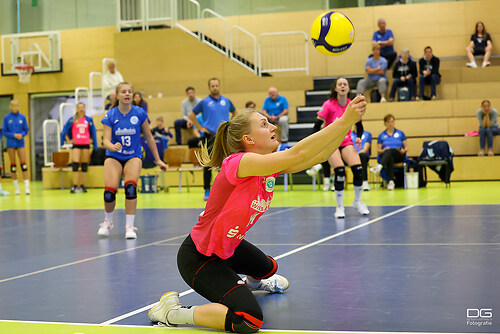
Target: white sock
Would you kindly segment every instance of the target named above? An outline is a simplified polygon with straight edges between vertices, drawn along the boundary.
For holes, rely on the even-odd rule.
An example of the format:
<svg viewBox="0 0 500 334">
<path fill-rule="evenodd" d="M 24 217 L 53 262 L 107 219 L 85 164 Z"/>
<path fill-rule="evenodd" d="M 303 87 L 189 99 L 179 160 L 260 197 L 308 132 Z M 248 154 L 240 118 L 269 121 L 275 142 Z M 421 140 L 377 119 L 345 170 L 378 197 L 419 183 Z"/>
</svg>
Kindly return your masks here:
<svg viewBox="0 0 500 334">
<path fill-rule="evenodd" d="M 339 191 L 335 190 L 336 200 L 337 203 L 337 207 L 343 207 L 343 196 L 344 190 Z"/>
<path fill-rule="evenodd" d="M 24 181 L 25 189 L 29 189 L 30 185 L 30 181 L 27 179 L 25 180 Z"/>
<path fill-rule="evenodd" d="M 135 215 L 128 215 L 127 213 L 126 218 L 126 224 L 127 228 L 129 226 L 134 226 Z"/>
<path fill-rule="evenodd" d="M 251 288 L 254 288 L 255 289 L 260 287 L 261 283 L 261 281 L 260 280 L 256 282 L 251 282 L 247 277 L 246 284 L 247 286 Z"/>
<path fill-rule="evenodd" d="M 178 309 L 174 309 L 168 312 L 167 317 L 167 321 L 171 324 L 194 324 L 194 310 L 197 306 L 191 306 L 187 307 L 183 306 Z"/>
<path fill-rule="evenodd" d="M 2 186 L 0 182 L 0 192 L 2 190 Z"/>
<path fill-rule="evenodd" d="M 20 190 L 18 180 L 12 180 L 13 183 L 16 191 L 19 192 L 20 192 Z"/>
<path fill-rule="evenodd" d="M 355 196 L 355 201 L 360 201 L 360 197 L 362 192 L 362 186 L 354 186 Z"/>
<path fill-rule="evenodd" d="M 110 212 L 105 212 L 105 220 L 106 220 L 110 223 L 112 223 L 113 215 L 114 211 Z"/>
</svg>

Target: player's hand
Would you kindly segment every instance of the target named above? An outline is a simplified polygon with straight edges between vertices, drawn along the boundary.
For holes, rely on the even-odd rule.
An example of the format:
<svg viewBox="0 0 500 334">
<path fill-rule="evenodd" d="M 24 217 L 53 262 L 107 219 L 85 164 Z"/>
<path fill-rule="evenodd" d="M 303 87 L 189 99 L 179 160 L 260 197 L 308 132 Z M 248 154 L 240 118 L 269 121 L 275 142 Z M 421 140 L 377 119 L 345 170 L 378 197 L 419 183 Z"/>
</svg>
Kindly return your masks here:
<svg viewBox="0 0 500 334">
<path fill-rule="evenodd" d="M 358 149 L 362 149 L 361 148 L 362 141 L 361 138 L 357 137 L 355 141 L 356 142 L 356 146 Z"/>
<path fill-rule="evenodd" d="M 193 125 L 193 124 L 190 120 L 186 120 L 186 126 L 188 129 L 192 127 Z"/>
<path fill-rule="evenodd" d="M 365 114 L 367 104 L 366 99 L 363 95 L 359 94 L 349 103 L 344 114 L 350 122 L 354 124 L 356 122 Z"/>
<path fill-rule="evenodd" d="M 205 134 L 210 134 L 210 132 L 207 128 L 203 127 L 201 127 L 199 131 L 202 132 L 207 133 Z"/>
<path fill-rule="evenodd" d="M 117 152 L 122 150 L 122 146 L 121 143 L 118 142 L 113 145 L 114 150 L 112 151 Z"/>
<path fill-rule="evenodd" d="M 167 169 L 167 167 L 165 163 L 161 160 L 158 160 L 154 162 L 159 166 L 162 171 L 166 171 Z"/>
<path fill-rule="evenodd" d="M 15 138 L 20 140 L 21 139 L 23 138 L 22 134 L 19 134 L 18 133 L 14 134 L 14 136 Z"/>
</svg>

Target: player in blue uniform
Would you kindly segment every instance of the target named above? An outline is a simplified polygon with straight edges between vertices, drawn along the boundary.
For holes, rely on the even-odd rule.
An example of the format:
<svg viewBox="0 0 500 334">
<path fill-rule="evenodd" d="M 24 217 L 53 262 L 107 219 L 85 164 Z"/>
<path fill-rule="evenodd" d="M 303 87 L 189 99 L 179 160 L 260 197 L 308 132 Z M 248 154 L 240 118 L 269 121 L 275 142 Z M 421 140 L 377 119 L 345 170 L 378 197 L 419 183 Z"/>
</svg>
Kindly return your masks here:
<svg viewBox="0 0 500 334">
<path fill-rule="evenodd" d="M 207 146 L 210 151 L 215 139 L 215 135 L 220 124 L 224 121 L 229 121 L 231 112 L 235 117 L 236 113 L 236 109 L 230 100 L 220 94 L 220 80 L 217 78 L 211 78 L 208 82 L 210 93 L 210 95 L 198 103 L 188 115 L 189 118 L 200 132 L 204 133 L 203 144 Z M 212 176 L 210 168 L 204 166 L 204 184 L 205 194 L 203 199 L 207 201 L 209 196 Z M 196 117 L 200 113 L 202 114 L 203 122 L 203 126 L 201 126 Z"/>
<path fill-rule="evenodd" d="M 12 113 L 5 115 L 2 128 L 2 133 L 7 139 L 7 151 L 9 155 L 11 163 L 11 175 L 15 190 L 16 195 L 20 195 L 20 190 L 17 177 L 16 151 L 20 162 L 25 185 L 25 194 L 30 195 L 28 167 L 26 161 L 26 156 L 24 138 L 28 133 L 29 129 L 27 120 L 25 116 L 19 112 L 19 104 L 17 100 L 11 100 L 9 107 Z"/>
<path fill-rule="evenodd" d="M 122 173 L 124 174 L 125 184 L 126 238 L 131 239 L 137 238 L 134 225 L 137 202 L 137 183 L 142 167 L 142 155 L 140 139 L 142 132 L 155 159 L 156 163 L 162 170 L 166 170 L 166 166 L 160 158 L 157 149 L 156 144 L 149 128 L 146 112 L 142 108 L 132 105 L 132 84 L 123 81 L 116 87 L 117 99 L 116 106 L 109 110 L 102 120 L 103 125 L 103 146 L 107 149 L 104 170 L 105 190 L 104 194 L 105 210 L 105 219 L 98 231 L 98 236 L 107 237 L 113 225 L 112 220 L 115 204 L 115 197 Z"/>
</svg>

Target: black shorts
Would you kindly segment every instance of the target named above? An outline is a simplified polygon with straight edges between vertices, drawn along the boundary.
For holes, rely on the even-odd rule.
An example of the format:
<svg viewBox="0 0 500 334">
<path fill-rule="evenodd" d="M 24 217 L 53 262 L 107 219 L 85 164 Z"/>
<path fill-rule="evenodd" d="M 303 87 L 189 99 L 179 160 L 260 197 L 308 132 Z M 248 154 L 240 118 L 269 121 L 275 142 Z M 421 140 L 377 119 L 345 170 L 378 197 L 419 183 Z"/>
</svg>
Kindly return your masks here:
<svg viewBox="0 0 500 334">
<path fill-rule="evenodd" d="M 78 145 L 76 144 L 71 148 L 76 149 L 90 149 L 90 145 L 89 144 L 83 145 Z"/>
<path fill-rule="evenodd" d="M 474 56 L 483 55 L 485 54 L 485 47 L 481 46 L 474 46 L 473 50 L 473 54 Z"/>
<path fill-rule="evenodd" d="M 107 157 L 106 155 L 105 160 L 108 159 L 112 159 L 118 161 L 122 166 L 124 168 L 127 162 L 132 159 L 136 157 L 131 158 L 131 159 L 125 160 L 121 160 L 114 157 L 108 156 Z M 142 159 L 141 160 L 142 162 Z"/>
<path fill-rule="evenodd" d="M 254 296 L 250 290 L 243 282 L 238 274 L 242 274 L 249 275 L 256 278 L 267 278 L 273 275 L 277 270 L 276 262 L 271 258 L 267 256 L 255 246 L 243 239 L 231 257 L 225 260 L 215 255 L 209 256 L 205 256 L 198 251 L 190 235 L 188 235 L 178 251 L 177 262 L 180 273 L 185 282 L 198 293 L 210 301 L 216 303 L 220 303 L 226 306 L 231 310 L 240 310 L 254 303 L 258 304 Z"/>
</svg>

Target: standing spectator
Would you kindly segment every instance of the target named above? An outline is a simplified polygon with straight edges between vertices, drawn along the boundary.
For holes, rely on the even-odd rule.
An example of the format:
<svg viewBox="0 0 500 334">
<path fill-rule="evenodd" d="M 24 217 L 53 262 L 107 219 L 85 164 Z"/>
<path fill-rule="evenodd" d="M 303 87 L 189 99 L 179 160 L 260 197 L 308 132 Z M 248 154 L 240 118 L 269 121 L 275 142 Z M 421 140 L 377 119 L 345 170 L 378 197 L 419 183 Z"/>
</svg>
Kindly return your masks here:
<svg viewBox="0 0 500 334">
<path fill-rule="evenodd" d="M 439 70 L 440 61 L 439 58 L 434 56 L 431 47 L 427 46 L 424 50 L 424 55 L 419 61 L 419 71 L 420 75 L 419 90 L 419 96 L 422 100 L 424 96 L 425 85 L 431 85 L 431 99 L 436 99 L 436 85 L 440 83 L 441 77 Z"/>
<path fill-rule="evenodd" d="M 491 64 L 489 60 L 490 58 L 493 46 L 492 45 L 492 41 L 490 36 L 487 32 L 483 22 L 480 21 L 476 23 L 475 29 L 475 33 L 471 37 L 469 45 L 466 48 L 467 55 L 470 61 L 465 65 L 473 68 L 477 68 L 474 56 L 479 55 L 484 55 L 482 66 L 483 67 L 489 66 Z"/>
<path fill-rule="evenodd" d="M 270 123 L 275 124 L 279 124 L 281 131 L 281 143 L 288 143 L 289 127 L 289 105 L 287 99 L 283 96 L 278 94 L 278 90 L 274 87 L 270 87 L 268 92 L 269 96 L 265 99 L 263 107 L 262 114 L 267 117 Z"/>
<path fill-rule="evenodd" d="M 477 156 L 483 156 L 484 154 L 486 138 L 488 145 L 488 156 L 494 156 L 493 147 L 493 136 L 500 134 L 500 130 L 497 118 L 498 116 L 498 112 L 496 109 L 492 108 L 489 100 L 484 100 L 481 104 L 481 108 L 477 112 L 477 116 L 479 123 L 480 149 Z"/>
<path fill-rule="evenodd" d="M 102 87 L 104 95 L 105 96 L 102 97 L 107 98 L 110 96 L 111 92 L 115 91 L 118 84 L 124 81 L 122 75 L 116 69 L 116 64 L 113 62 L 108 62 L 107 65 L 108 71 L 105 72 L 102 76 Z"/>
<path fill-rule="evenodd" d="M 208 82 L 210 93 L 210 95 L 197 104 L 189 114 L 189 118 L 199 131 L 204 133 L 203 143 L 211 153 L 211 151 L 219 125 L 224 121 L 229 122 L 231 112 L 234 116 L 236 114 L 236 110 L 232 102 L 227 98 L 221 95 L 220 94 L 220 80 L 217 78 L 211 78 Z M 204 167 L 204 188 L 205 192 L 203 200 L 207 201 L 209 197 L 211 184 L 212 173 L 210 167 Z M 202 127 L 195 116 L 202 113 L 203 117 L 203 125 Z"/>
<path fill-rule="evenodd" d="M 351 131 L 351 139 L 358 153 L 360 158 L 363 171 L 363 183 L 362 188 L 365 192 L 370 190 L 370 186 L 368 182 L 368 166 L 371 153 L 371 148 L 372 134 L 367 131 L 363 131 L 360 141 L 356 131 Z"/>
<path fill-rule="evenodd" d="M 394 180 L 394 164 L 397 163 L 404 162 L 408 150 L 407 145 L 407 140 L 406 135 L 402 131 L 395 128 L 395 117 L 391 114 L 389 114 L 384 117 L 384 123 L 387 129 L 378 136 L 378 154 L 379 164 L 370 170 L 375 174 L 379 174 L 383 167 L 386 169 L 387 177 L 387 190 L 394 190 L 395 185 Z"/>
<path fill-rule="evenodd" d="M 26 163 L 26 157 L 24 137 L 28 134 L 29 129 L 27 120 L 25 116 L 19 112 L 19 104 L 17 100 L 11 100 L 9 107 L 11 111 L 9 114 L 5 115 L 2 127 L 2 133 L 7 139 L 6 147 L 10 158 L 11 166 L 11 175 L 15 190 L 16 195 L 20 195 L 20 190 L 17 178 L 16 151 L 20 161 L 25 187 L 25 194 L 30 195 L 30 185 L 28 171 L 28 167 Z M 0 154 L 4 154 L 1 151 Z"/>
<path fill-rule="evenodd" d="M 193 108 L 202 100 L 195 95 L 195 89 L 192 87 L 187 87 L 186 92 L 187 98 L 182 101 L 181 105 L 181 109 L 182 119 L 179 119 L 174 122 L 175 133 L 176 137 L 176 142 L 178 145 L 182 144 L 182 137 L 181 130 L 182 128 L 187 129 L 192 128 L 193 124 L 189 117 L 190 112 L 194 109 Z"/>
<path fill-rule="evenodd" d="M 417 68 L 416 63 L 409 58 L 409 49 L 404 48 L 401 53 L 401 58 L 396 62 L 393 73 L 393 77 L 394 79 L 390 93 L 389 98 L 390 102 L 394 100 L 397 89 L 402 86 L 408 86 L 410 93 L 410 98 L 413 102 L 416 97 L 416 88 Z"/>
<path fill-rule="evenodd" d="M 73 145 L 72 150 L 72 175 L 73 185 L 70 190 L 71 193 L 87 192 L 85 185 L 85 181 L 89 163 L 90 161 L 90 144 L 93 144 L 94 151 L 98 149 L 96 131 L 94 124 L 93 119 L 85 114 L 85 104 L 81 102 L 76 105 L 76 114 L 68 120 L 63 129 L 61 135 L 61 142 L 71 143 Z M 78 172 L 80 168 L 82 172 Z"/>
<path fill-rule="evenodd" d="M 143 98 L 140 92 L 135 92 L 133 95 L 133 105 L 137 106 L 141 108 L 147 113 L 148 111 L 148 105 L 146 101 Z"/>
<path fill-rule="evenodd" d="M 380 94 L 381 98 L 380 102 L 387 102 L 385 97 L 387 90 L 388 79 L 386 74 L 387 70 L 387 60 L 383 57 L 380 56 L 380 45 L 373 45 L 373 55 L 366 60 L 365 70 L 367 74 L 367 78 L 362 80 L 358 81 L 357 88 L 357 94 L 363 94 L 368 89 L 377 86 Z"/>
<path fill-rule="evenodd" d="M 387 67 L 389 70 L 397 57 L 397 53 L 395 52 L 393 47 L 394 41 L 394 36 L 391 30 L 386 28 L 386 22 L 383 18 L 379 18 L 378 23 L 379 30 L 374 32 L 372 40 L 372 44 L 380 46 L 380 55 L 386 59 L 388 63 Z"/>
</svg>

